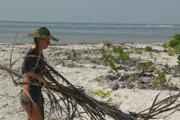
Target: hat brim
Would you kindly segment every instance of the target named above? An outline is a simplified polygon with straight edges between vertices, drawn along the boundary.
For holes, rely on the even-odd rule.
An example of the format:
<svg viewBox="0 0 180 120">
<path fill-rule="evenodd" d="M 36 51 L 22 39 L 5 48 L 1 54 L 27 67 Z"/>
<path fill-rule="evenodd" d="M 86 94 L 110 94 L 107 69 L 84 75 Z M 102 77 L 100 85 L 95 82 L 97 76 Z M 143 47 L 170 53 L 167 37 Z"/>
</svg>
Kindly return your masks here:
<svg viewBox="0 0 180 120">
<path fill-rule="evenodd" d="M 44 35 L 45 36 L 41 35 L 37 34 L 39 35 L 32 33 L 27 34 L 25 37 L 31 37 L 35 38 L 33 37 L 41 38 L 48 39 L 56 41 L 60 40 L 59 39 L 54 37 L 55 36 L 49 35 L 51 36 L 46 36 Z"/>
</svg>

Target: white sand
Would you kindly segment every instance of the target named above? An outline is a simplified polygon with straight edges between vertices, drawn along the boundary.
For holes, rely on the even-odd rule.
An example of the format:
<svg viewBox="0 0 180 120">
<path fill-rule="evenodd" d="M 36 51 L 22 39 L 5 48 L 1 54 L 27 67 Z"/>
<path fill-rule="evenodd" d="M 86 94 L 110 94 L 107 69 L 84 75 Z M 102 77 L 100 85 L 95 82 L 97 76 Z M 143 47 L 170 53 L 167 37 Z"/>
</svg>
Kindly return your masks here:
<svg viewBox="0 0 180 120">
<path fill-rule="evenodd" d="M 73 44 L 71 45 L 67 45 L 51 46 L 46 50 L 44 52 L 45 57 L 51 66 L 56 65 L 55 69 L 57 70 L 67 79 L 75 86 L 82 86 L 85 88 L 86 92 L 92 95 L 92 92 L 97 91 L 95 90 L 111 91 L 112 102 L 120 106 L 119 108 L 124 112 L 128 113 L 130 111 L 134 112 L 138 112 L 143 110 L 151 106 L 155 96 L 161 91 L 157 90 L 150 90 L 136 89 L 138 88 L 132 89 L 120 89 L 113 91 L 110 86 L 114 83 L 112 82 L 108 82 L 104 79 L 103 82 L 98 82 L 96 79 L 100 76 L 104 76 L 109 74 L 110 68 L 101 64 L 97 65 L 90 63 L 85 62 L 85 63 L 81 62 L 82 64 L 77 63 L 76 67 L 64 67 L 60 61 L 60 60 L 67 57 L 61 54 L 60 55 L 60 51 L 69 51 L 73 49 L 75 50 L 85 50 L 89 51 L 102 48 L 102 44 L 83 44 L 77 45 Z M 26 120 L 26 114 L 22 109 L 20 105 L 18 95 L 21 89 L 21 86 L 15 86 L 12 81 L 11 76 L 7 72 L 0 70 L 0 89 L 1 87 L 0 96 L 0 120 Z M 150 56 L 148 52 L 143 52 L 143 54 L 130 54 L 130 58 L 140 58 L 144 60 L 154 61 L 155 56 L 157 59 L 156 64 L 161 65 L 168 63 L 169 66 L 177 65 L 177 54 L 174 56 L 168 56 L 166 52 L 155 53 L 153 52 Z M 10 44 L 0 44 L 0 64 L 9 66 L 9 62 L 12 45 Z M 23 44 L 21 45 L 15 45 L 13 49 L 13 61 L 24 56 L 25 54 L 32 45 Z M 164 119 L 158 119 L 161 120 L 180 120 L 180 112 L 178 111 Z M 128 48 L 133 47 L 144 48 L 148 45 L 136 44 L 127 44 Z M 15 63 L 13 69 L 19 70 L 22 62 L 22 58 Z M 180 84 L 179 77 L 173 77 L 170 75 L 166 78 L 172 77 L 171 81 L 173 81 L 179 86 Z M 158 44 L 149 44 L 154 48 L 152 49 L 163 50 L 163 48 Z M 165 98 L 170 93 L 167 91 L 165 91 L 161 94 L 159 99 Z M 101 100 L 105 100 L 109 98 L 101 98 L 97 96 L 94 96 L 95 98 Z M 97 54 L 88 57 L 101 57 Z M 83 65 L 83 67 L 79 67 L 77 66 Z M 172 94 L 177 92 L 172 92 Z"/>
</svg>

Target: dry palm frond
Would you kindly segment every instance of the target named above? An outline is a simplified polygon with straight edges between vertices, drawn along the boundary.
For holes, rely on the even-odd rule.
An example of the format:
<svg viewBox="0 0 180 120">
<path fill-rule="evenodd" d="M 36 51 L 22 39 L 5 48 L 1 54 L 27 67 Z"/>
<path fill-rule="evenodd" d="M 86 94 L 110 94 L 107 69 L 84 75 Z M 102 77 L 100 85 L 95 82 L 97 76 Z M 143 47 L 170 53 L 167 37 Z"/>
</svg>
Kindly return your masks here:
<svg viewBox="0 0 180 120">
<path fill-rule="evenodd" d="M 55 74 L 58 77 L 62 79 L 62 83 L 61 84 L 57 81 L 53 79 L 53 80 L 49 81 L 55 85 L 49 85 L 50 90 L 48 88 L 46 93 L 47 93 L 49 98 L 51 102 L 51 112 L 53 112 L 59 110 L 59 112 L 61 116 L 65 114 L 67 118 L 65 119 L 71 120 L 77 117 L 81 118 L 82 113 L 86 113 L 89 117 L 92 120 L 105 120 L 105 115 L 107 115 L 111 117 L 116 120 L 126 120 L 126 119 L 128 115 L 119 110 L 118 108 L 111 104 L 94 99 L 87 95 L 81 88 L 77 88 L 75 87 L 66 79 L 59 73 L 46 63 L 47 68 L 51 71 L 51 74 Z M 59 104 L 62 103 L 63 103 L 63 105 Z"/>
<path fill-rule="evenodd" d="M 49 71 L 53 74 L 57 76 L 57 80 L 53 79 L 48 81 L 48 88 L 44 89 L 49 99 L 51 107 L 49 113 L 49 114 L 53 114 L 57 116 L 58 119 L 65 120 L 72 120 L 76 118 L 80 119 L 81 120 L 87 119 L 87 120 L 91 119 L 92 120 L 105 120 L 105 116 L 107 115 L 114 119 L 115 120 L 132 120 L 137 118 L 141 118 L 145 120 L 152 119 L 156 119 L 163 113 L 170 113 L 163 117 L 165 117 L 166 117 L 177 111 L 180 106 L 179 100 L 180 96 L 180 93 L 174 94 L 176 95 L 171 95 L 164 99 L 160 101 L 157 100 L 160 94 L 160 93 L 156 96 L 153 102 L 151 107 L 142 111 L 138 113 L 132 112 L 129 114 L 124 113 L 121 111 L 115 106 L 109 103 L 104 102 L 94 99 L 86 94 L 82 88 L 77 88 L 74 86 L 66 79 L 59 73 L 46 63 L 45 63 Z M 0 64 L 0 68 L 18 77 L 18 78 L 22 78 L 22 75 L 7 67 Z M 33 83 L 16 82 L 16 86 L 18 83 L 19 85 L 26 84 L 31 84 Z M 60 78 L 62 82 L 60 82 L 58 78 Z"/>
<path fill-rule="evenodd" d="M 72 120 L 75 118 L 83 119 L 88 119 L 88 117 L 92 120 L 106 120 L 105 117 L 107 115 L 111 117 L 115 120 L 132 120 L 130 115 L 126 114 L 121 111 L 114 105 L 105 102 L 99 101 L 87 95 L 82 88 L 77 88 L 74 86 L 66 79 L 59 73 L 50 66 L 46 64 L 47 67 L 51 73 L 57 76 L 57 78 L 61 78 L 62 79 L 62 83 L 54 79 L 48 81 L 48 86 L 45 90 L 46 93 L 49 99 L 51 108 L 50 109 L 49 114 L 53 114 L 57 116 L 59 118 L 63 120 Z M 13 71 L 13 70 L 2 65 L 0 65 L 0 68 L 22 79 L 22 75 L 17 72 Z M 33 83 L 16 82 L 16 85 L 29 84 Z M 83 115 L 87 113 L 87 116 Z M 34 85 L 39 85 L 37 84 L 32 84 Z"/>
<path fill-rule="evenodd" d="M 160 115 L 163 113 L 167 113 L 168 114 L 163 117 L 164 118 L 166 118 L 167 117 L 176 111 L 177 111 L 180 106 L 180 104 L 178 100 L 179 97 L 180 99 L 180 93 L 178 93 L 174 95 L 171 96 L 171 95 L 166 98 L 165 98 L 162 100 L 157 102 L 158 96 L 159 98 L 160 92 L 155 98 L 151 107 L 142 111 L 138 113 L 133 113 L 133 112 L 130 114 L 136 118 L 143 118 L 145 120 L 151 119 L 155 119 L 162 118 L 162 116 L 160 117 L 157 116 Z"/>
<path fill-rule="evenodd" d="M 81 120 L 87 119 L 87 120 L 91 119 L 92 120 L 105 120 L 105 115 L 107 115 L 111 117 L 116 120 L 132 120 L 137 118 L 141 118 L 145 120 L 152 119 L 157 119 L 159 115 L 163 113 L 167 113 L 168 112 L 170 114 L 165 115 L 164 118 L 168 116 L 177 111 L 180 106 L 179 100 L 180 96 L 180 93 L 174 94 L 176 95 L 171 95 L 164 99 L 160 101 L 157 101 L 158 97 L 159 97 L 160 93 L 156 96 L 153 102 L 151 107 L 142 111 L 138 113 L 132 112 L 129 114 L 124 113 L 118 109 L 118 108 L 111 104 L 104 102 L 99 101 L 90 97 L 86 95 L 82 88 L 77 88 L 74 86 L 66 79 L 59 73 L 50 66 L 47 63 L 46 65 L 51 73 L 62 79 L 62 80 L 61 84 L 60 82 L 56 80 L 52 80 L 48 82 L 49 84 L 48 88 L 44 90 L 46 92 L 50 102 L 51 107 L 49 113 L 49 114 L 53 114 L 57 116 L 58 119 L 65 120 L 72 120 L 75 118 L 77 118 Z M 5 66 L 0 64 L 0 68 L 22 79 L 22 75 L 9 68 Z M 20 85 L 25 84 L 31 84 L 33 83 L 16 82 L 16 84 Z M 85 116 L 86 113 L 89 117 Z M 164 116 L 160 116 L 161 118 Z"/>
</svg>

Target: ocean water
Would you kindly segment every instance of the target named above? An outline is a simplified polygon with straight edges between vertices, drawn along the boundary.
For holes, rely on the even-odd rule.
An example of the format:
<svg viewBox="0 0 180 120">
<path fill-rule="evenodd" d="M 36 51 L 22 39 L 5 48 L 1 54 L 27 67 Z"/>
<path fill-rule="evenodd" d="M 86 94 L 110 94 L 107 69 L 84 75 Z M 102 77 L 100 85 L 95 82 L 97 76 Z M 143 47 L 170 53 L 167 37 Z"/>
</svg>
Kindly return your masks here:
<svg viewBox="0 0 180 120">
<path fill-rule="evenodd" d="M 56 43 L 101 43 L 104 41 L 109 41 L 113 43 L 119 43 L 128 42 L 145 44 L 152 43 L 163 43 L 172 38 L 173 35 L 176 34 L 180 33 L 180 25 L 175 25 L 171 24 L 167 25 L 159 24 L 111 24 L 79 23 L 58 23 L 51 22 L 53 23 L 37 22 L 26 22 L 6 21 L 0 21 L 0 43 L 33 43 L 33 39 L 24 37 L 28 33 L 32 32 L 40 26 L 44 26 L 48 28 L 51 32 L 52 35 L 59 38 L 61 40 Z M 16 34 L 17 38 L 15 39 Z"/>
</svg>

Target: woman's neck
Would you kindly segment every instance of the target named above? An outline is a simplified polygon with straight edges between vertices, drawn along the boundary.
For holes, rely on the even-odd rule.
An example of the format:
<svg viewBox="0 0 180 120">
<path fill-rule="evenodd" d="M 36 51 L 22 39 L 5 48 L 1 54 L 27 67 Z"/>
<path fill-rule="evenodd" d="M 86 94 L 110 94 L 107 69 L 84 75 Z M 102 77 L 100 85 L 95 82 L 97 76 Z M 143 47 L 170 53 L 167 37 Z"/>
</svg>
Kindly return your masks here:
<svg viewBox="0 0 180 120">
<path fill-rule="evenodd" d="M 42 53 L 43 49 L 39 46 L 37 47 L 36 45 L 32 48 L 35 49 L 36 53 L 39 55 Z"/>
</svg>

